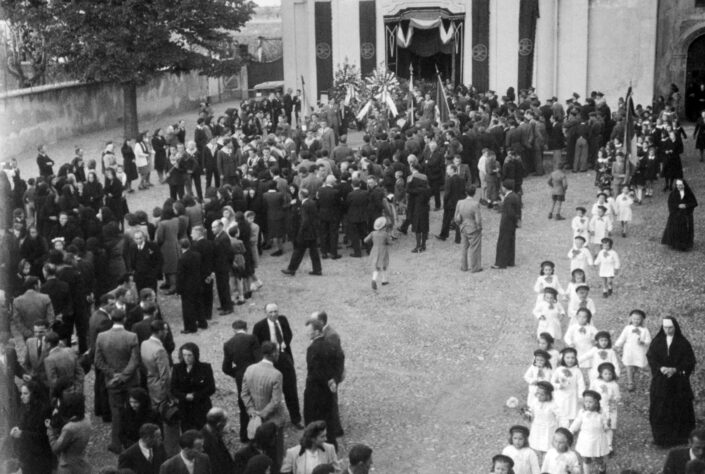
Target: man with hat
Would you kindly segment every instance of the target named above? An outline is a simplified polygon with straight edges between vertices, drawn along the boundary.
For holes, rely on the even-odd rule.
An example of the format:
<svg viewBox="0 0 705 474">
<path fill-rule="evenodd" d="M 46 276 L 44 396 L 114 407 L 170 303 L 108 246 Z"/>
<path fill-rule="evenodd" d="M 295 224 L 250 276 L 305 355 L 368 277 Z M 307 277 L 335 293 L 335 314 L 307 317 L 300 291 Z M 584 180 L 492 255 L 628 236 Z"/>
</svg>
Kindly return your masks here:
<svg viewBox="0 0 705 474">
<path fill-rule="evenodd" d="M 245 320 L 237 319 L 231 324 L 234 331 L 233 337 L 226 342 L 223 347 L 224 357 L 222 367 L 224 373 L 234 378 L 238 389 L 238 404 L 240 411 L 240 440 L 244 443 L 248 441 L 247 431 L 247 427 L 249 420 L 249 416 L 241 395 L 242 393 L 243 377 L 247 368 L 251 365 L 257 363 L 260 359 L 260 346 L 259 342 L 255 336 L 247 333 L 247 324 Z"/>
<path fill-rule="evenodd" d="M 499 233 L 497 243 L 495 264 L 491 267 L 494 269 L 503 269 L 507 267 L 513 267 L 515 264 L 515 250 L 516 230 L 521 224 L 521 199 L 514 191 L 515 185 L 514 180 L 509 179 L 505 179 L 502 184 L 504 194 L 502 206 Z"/>
</svg>

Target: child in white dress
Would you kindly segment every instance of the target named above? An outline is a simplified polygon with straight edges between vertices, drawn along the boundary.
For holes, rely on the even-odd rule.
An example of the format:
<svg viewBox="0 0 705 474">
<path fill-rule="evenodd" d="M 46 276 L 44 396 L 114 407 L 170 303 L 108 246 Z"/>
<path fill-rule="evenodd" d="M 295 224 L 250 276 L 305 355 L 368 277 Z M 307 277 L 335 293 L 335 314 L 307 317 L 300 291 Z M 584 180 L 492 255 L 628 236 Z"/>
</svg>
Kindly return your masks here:
<svg viewBox="0 0 705 474">
<path fill-rule="evenodd" d="M 615 348 L 623 347 L 622 356 L 622 362 L 625 366 L 627 379 L 627 389 L 633 392 L 635 388 L 634 379 L 634 372 L 644 368 L 648 366 L 646 355 L 649 346 L 651 342 L 651 336 L 648 328 L 644 327 L 645 312 L 639 309 L 635 309 L 630 312 L 629 319 L 629 323 L 623 330 L 621 334 L 615 343 Z"/>
<path fill-rule="evenodd" d="M 615 203 L 616 217 L 616 221 L 620 223 L 622 232 L 622 237 L 627 237 L 629 224 L 632 219 L 632 206 L 634 202 L 634 194 L 630 191 L 628 186 L 623 186 L 621 193 L 616 199 Z"/>
<path fill-rule="evenodd" d="M 581 464 L 577 453 L 571 449 L 573 442 L 573 435 L 567 428 L 558 428 L 555 432 L 553 439 L 552 446 L 546 454 L 540 471 L 545 474 L 581 474 Z"/>
<path fill-rule="evenodd" d="M 594 318 L 596 314 L 596 308 L 593 300 L 588 296 L 590 289 L 588 285 L 584 284 L 580 284 L 576 286 L 576 291 L 577 299 L 571 300 L 568 306 L 569 325 L 572 325 L 576 323 L 576 316 L 579 309 L 584 308 L 588 309 Z"/>
<path fill-rule="evenodd" d="M 580 235 L 574 237 L 574 243 L 567 255 L 570 261 L 570 268 L 571 272 L 577 269 L 582 269 L 585 273 L 587 269 L 593 265 L 593 258 L 589 249 L 585 247 L 586 238 Z"/>
<path fill-rule="evenodd" d="M 503 454 L 499 454 L 492 457 L 492 467 L 491 474 L 513 474 L 514 461 L 510 457 Z"/>
<path fill-rule="evenodd" d="M 549 334 L 544 332 L 539 335 L 538 341 L 539 349 L 540 349 L 548 353 L 550 357 L 549 361 L 551 369 L 554 370 L 559 364 L 560 360 L 560 356 L 559 352 L 555 349 L 553 347 L 555 341 L 553 337 Z"/>
<path fill-rule="evenodd" d="M 577 364 L 577 352 L 574 348 L 566 347 L 561 352 L 561 365 L 554 370 L 552 374 L 551 384 L 555 387 L 554 397 L 560 413 L 560 426 L 568 427 L 577 415 L 580 404 L 580 396 L 585 389 L 585 383 L 583 375 Z"/>
<path fill-rule="evenodd" d="M 513 470 L 514 474 L 541 474 L 538 457 L 535 451 L 529 447 L 529 438 L 530 432 L 527 427 L 520 425 L 514 425 L 510 429 L 509 445 L 503 449 L 502 454 L 511 458 L 514 463 Z"/>
<path fill-rule="evenodd" d="M 595 337 L 596 345 L 583 354 L 581 359 L 578 360 L 581 367 L 587 366 L 586 361 L 590 360 L 589 381 L 591 383 L 598 378 L 600 374 L 598 367 L 604 363 L 611 363 L 614 368 L 616 377 L 620 376 L 620 370 L 617 355 L 612 346 L 610 333 L 606 331 L 598 331 Z"/>
<path fill-rule="evenodd" d="M 602 398 L 602 402 L 603 412 L 608 421 L 609 427 L 609 431 L 607 432 L 608 444 L 610 455 L 613 451 L 613 442 L 614 432 L 617 428 L 618 412 L 618 404 L 621 399 L 621 395 L 618 383 L 617 384 L 616 366 L 609 362 L 604 362 L 598 366 L 599 377 L 591 382 L 590 388 L 600 394 Z"/>
<path fill-rule="evenodd" d="M 563 336 L 561 325 L 561 319 L 565 317 L 565 312 L 561 304 L 557 302 L 557 292 L 554 288 L 546 287 L 543 293 L 543 300 L 539 301 L 534 308 L 533 315 L 537 318 L 538 322 L 536 333 L 537 337 L 544 332 L 548 333 L 556 340 L 560 340 Z"/>
<path fill-rule="evenodd" d="M 529 438 L 529 446 L 537 452 L 544 453 L 550 449 L 551 441 L 554 432 L 559 425 L 560 413 L 559 407 L 553 399 L 553 387 L 551 383 L 543 381 L 538 383 L 536 394 L 537 399 L 528 410 L 527 413 L 531 420 L 531 428 Z"/>
<path fill-rule="evenodd" d="M 599 251 L 594 261 L 594 265 L 599 266 L 599 275 L 602 279 L 603 287 L 603 297 L 607 298 L 613 294 L 613 279 L 618 273 L 621 267 L 619 256 L 613 248 L 613 242 L 611 238 L 605 236 L 601 242 L 602 250 Z"/>
<path fill-rule="evenodd" d="M 576 445 L 576 450 L 583 459 L 584 474 L 602 473 L 606 471 L 604 458 L 609 452 L 607 433 L 609 427 L 606 419 L 603 415 L 600 407 L 601 395 L 593 390 L 586 390 L 583 394 L 583 408 L 579 412 L 575 420 L 571 423 L 570 430 L 574 434 L 579 433 Z"/>
<path fill-rule="evenodd" d="M 591 322 L 592 316 L 591 312 L 586 308 L 582 308 L 578 310 L 576 317 L 576 324 L 570 326 L 566 332 L 565 339 L 565 344 L 576 349 L 577 353 L 578 362 L 583 361 L 580 365 L 582 369 L 590 369 L 592 360 L 584 357 L 594 345 L 595 337 L 598 331 Z"/>
<path fill-rule="evenodd" d="M 590 243 L 593 247 L 593 251 L 601 246 L 602 239 L 610 236 L 613 229 L 612 220 L 606 213 L 607 209 L 606 206 L 598 206 L 597 210 L 597 214 L 590 219 L 589 226 Z"/>
<path fill-rule="evenodd" d="M 555 274 L 555 264 L 551 261 L 545 261 L 541 263 L 540 270 L 540 274 L 534 285 L 534 290 L 537 294 L 537 303 L 543 299 L 543 293 L 544 289 L 550 287 L 556 289 L 559 295 L 563 295 L 564 291 L 559 282 L 558 278 Z"/>
<path fill-rule="evenodd" d="M 580 206 L 576 208 L 576 216 L 572 219 L 571 223 L 571 227 L 573 231 L 573 238 L 580 236 L 587 240 L 588 234 L 588 225 L 589 221 L 586 215 L 586 209 Z"/>
<path fill-rule="evenodd" d="M 569 308 L 572 302 L 578 299 L 577 288 L 579 286 L 586 283 L 586 279 L 585 272 L 579 268 L 575 268 L 571 273 L 571 279 L 567 286 L 565 290 L 565 297 L 568 303 Z"/>
<path fill-rule="evenodd" d="M 599 207 L 601 206 L 605 207 L 605 215 L 609 217 L 611 214 L 610 203 L 607 201 L 608 195 L 602 190 L 597 193 L 597 201 L 593 205 L 591 209 L 591 217 L 598 215 Z"/>
<path fill-rule="evenodd" d="M 542 349 L 538 349 L 533 352 L 534 358 L 532 365 L 527 370 L 524 375 L 524 379 L 528 385 L 527 406 L 531 406 L 536 400 L 536 389 L 538 382 L 545 381 L 550 382 L 552 371 L 550 363 L 550 357 L 549 353 Z"/>
</svg>

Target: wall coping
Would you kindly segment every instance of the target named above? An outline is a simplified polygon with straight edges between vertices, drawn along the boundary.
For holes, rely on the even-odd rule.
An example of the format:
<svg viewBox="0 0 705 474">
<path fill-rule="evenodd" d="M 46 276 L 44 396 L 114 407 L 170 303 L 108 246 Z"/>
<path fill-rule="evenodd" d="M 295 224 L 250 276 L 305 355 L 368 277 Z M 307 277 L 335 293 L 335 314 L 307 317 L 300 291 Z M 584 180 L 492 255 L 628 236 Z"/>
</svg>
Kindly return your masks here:
<svg viewBox="0 0 705 474">
<path fill-rule="evenodd" d="M 0 93 L 0 100 L 5 99 L 18 97 L 51 91 L 61 89 L 77 87 L 89 84 L 88 83 L 75 80 L 73 81 L 69 81 L 47 85 L 25 88 L 3 93 Z"/>
</svg>

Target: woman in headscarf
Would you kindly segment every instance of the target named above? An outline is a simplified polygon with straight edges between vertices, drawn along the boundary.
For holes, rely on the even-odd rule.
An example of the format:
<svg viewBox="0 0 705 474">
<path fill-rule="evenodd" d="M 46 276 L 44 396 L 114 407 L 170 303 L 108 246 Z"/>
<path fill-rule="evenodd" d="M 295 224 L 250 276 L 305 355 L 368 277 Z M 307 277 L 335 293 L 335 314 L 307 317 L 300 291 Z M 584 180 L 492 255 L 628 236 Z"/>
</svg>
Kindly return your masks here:
<svg viewBox="0 0 705 474">
<path fill-rule="evenodd" d="M 83 186 L 82 193 L 82 201 L 85 206 L 89 206 L 97 212 L 101 207 L 103 199 L 103 185 L 98 181 L 96 173 L 93 171 L 89 171 L 86 182 Z"/>
<path fill-rule="evenodd" d="M 664 317 L 661 329 L 651 342 L 647 354 L 647 358 L 652 374 L 650 393 L 650 406 L 649 419 L 655 444 L 666 447 L 684 444 L 688 441 L 689 433 L 695 428 L 695 417 L 693 405 L 694 396 L 689 379 L 696 363 L 695 357 L 690 343 L 683 335 L 676 319 L 672 317 Z"/>
<path fill-rule="evenodd" d="M 21 389 L 20 396 L 22 406 L 20 412 L 19 424 L 10 431 L 10 435 L 14 440 L 23 473 L 32 474 L 44 474 L 52 471 L 52 454 L 44 422 L 52 413 L 48 402 L 42 394 L 42 390 L 36 382 L 25 382 Z"/>
<path fill-rule="evenodd" d="M 685 251 L 689 250 L 693 247 L 694 237 L 694 229 L 693 212 L 698 203 L 692 191 L 686 182 L 682 179 L 678 179 L 675 184 L 675 188 L 670 194 L 668 200 L 669 215 L 665 231 L 664 232 L 661 243 L 677 250 Z"/>
</svg>

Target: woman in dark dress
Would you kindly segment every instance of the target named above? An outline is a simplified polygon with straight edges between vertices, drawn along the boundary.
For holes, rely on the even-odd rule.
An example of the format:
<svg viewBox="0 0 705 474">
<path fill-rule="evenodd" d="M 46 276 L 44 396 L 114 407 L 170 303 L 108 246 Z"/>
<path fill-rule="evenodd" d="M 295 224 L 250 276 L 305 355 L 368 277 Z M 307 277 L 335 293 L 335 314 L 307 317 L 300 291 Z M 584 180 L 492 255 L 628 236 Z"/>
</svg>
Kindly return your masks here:
<svg viewBox="0 0 705 474">
<path fill-rule="evenodd" d="M 30 225 L 27 236 L 22 242 L 20 246 L 20 257 L 29 261 L 31 265 L 31 275 L 35 276 L 39 278 L 43 278 L 42 271 L 42 267 L 48 256 L 49 247 L 46 238 L 40 235 L 36 227 Z"/>
<path fill-rule="evenodd" d="M 52 472 L 53 457 L 44 421 L 51 416 L 51 410 L 49 404 L 42 396 L 40 387 L 35 382 L 26 382 L 22 387 L 20 393 L 21 411 L 19 424 L 10 431 L 10 436 L 15 440 L 17 453 L 22 469 L 23 474 L 47 474 Z"/>
<path fill-rule="evenodd" d="M 495 264 L 490 268 L 497 269 L 501 269 L 515 266 L 515 256 L 516 230 L 519 226 L 521 218 L 521 200 L 518 194 L 512 190 L 516 189 L 516 183 L 510 179 L 505 179 L 502 184 L 504 195 L 503 202 L 501 208 L 501 214 L 498 238 L 496 248 L 496 253 Z"/>
<path fill-rule="evenodd" d="M 193 429 L 200 429 L 205 425 L 207 412 L 212 406 L 210 398 L 215 392 L 215 385 L 211 364 L 200 362 L 199 357 L 200 350 L 196 344 L 190 342 L 183 345 L 179 350 L 179 363 L 173 367 L 171 387 L 173 396 L 178 400 L 178 404 L 182 431 Z"/>
<path fill-rule="evenodd" d="M 695 357 L 690 343 L 683 335 L 676 319 L 672 317 L 664 317 L 662 323 L 662 327 L 649 346 L 647 357 L 652 376 L 650 391 L 650 408 L 649 419 L 655 444 L 665 447 L 686 444 L 689 434 L 695 427 L 695 417 L 693 405 L 694 396 L 689 379 L 696 363 Z"/>
<path fill-rule="evenodd" d="M 689 250 L 693 247 L 694 237 L 694 225 L 693 212 L 698 203 L 692 191 L 688 185 L 683 179 L 676 180 L 675 188 L 670 194 L 668 200 L 669 215 L 665 231 L 664 232 L 661 243 L 677 250 L 685 251 Z"/>
<path fill-rule="evenodd" d="M 104 276 L 105 284 L 108 289 L 114 289 L 119 284 L 119 280 L 127 273 L 126 259 L 128 250 L 128 246 L 124 236 L 114 221 L 111 221 L 104 225 L 102 231 L 103 247 L 106 253 L 106 266 Z"/>
<path fill-rule="evenodd" d="M 663 157 L 663 174 L 665 181 L 664 192 L 672 190 L 674 179 L 683 179 L 683 172 L 681 159 L 681 155 L 683 151 L 683 145 L 681 141 L 674 131 L 670 131 L 666 139 L 661 142 L 661 149 Z"/>
<path fill-rule="evenodd" d="M 429 221 L 430 205 L 429 201 L 431 194 L 431 190 L 426 175 L 419 172 L 418 165 L 415 161 L 412 165 L 412 175 L 408 178 L 407 189 L 409 203 L 414 202 L 408 206 L 412 211 L 410 214 L 412 229 L 416 237 L 416 245 L 412 252 L 417 253 L 422 252 L 426 250 L 426 242 L 429 230 Z"/>
<path fill-rule="evenodd" d="M 119 431 L 120 440 L 124 449 L 126 449 L 139 440 L 139 431 L 141 426 L 145 423 L 152 423 L 161 426 L 161 422 L 157 413 L 152 409 L 150 399 L 147 391 L 139 387 L 131 389 L 128 393 L 128 399 L 121 411 Z"/>
<path fill-rule="evenodd" d="M 90 170 L 87 177 L 87 180 L 82 189 L 82 201 L 84 206 L 92 207 L 97 213 L 101 206 L 102 208 L 103 196 L 103 185 L 98 181 L 96 173 Z"/>
<path fill-rule="evenodd" d="M 154 132 L 151 141 L 152 147 L 154 151 L 154 169 L 157 171 L 160 182 L 163 180 L 163 177 L 168 168 L 167 147 L 167 143 L 161 128 L 157 128 Z"/>
<path fill-rule="evenodd" d="M 124 217 L 123 194 L 124 189 L 122 184 L 119 179 L 115 176 L 115 171 L 110 168 L 106 169 L 104 189 L 105 199 L 105 206 L 109 208 L 120 227 Z"/>
<path fill-rule="evenodd" d="M 135 162 L 135 155 L 133 150 L 135 143 L 135 139 L 129 139 L 124 141 L 121 148 L 121 152 L 123 159 L 123 166 L 127 179 L 125 186 L 128 193 L 135 192 L 131 187 L 131 182 L 138 178 L 137 168 Z"/>
<path fill-rule="evenodd" d="M 699 152 L 700 158 L 700 162 L 705 162 L 705 110 L 703 110 L 697 120 L 696 123 L 693 135 L 695 142 L 695 147 Z"/>
</svg>

